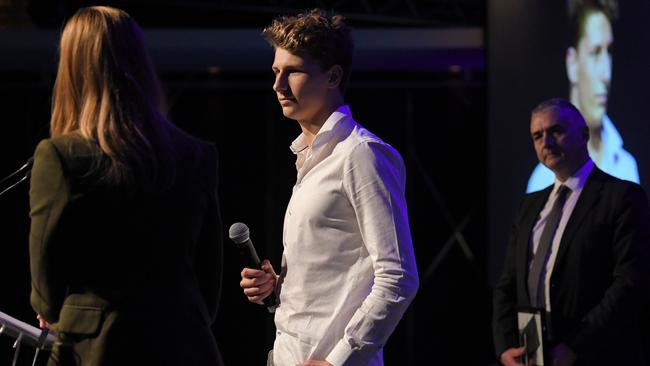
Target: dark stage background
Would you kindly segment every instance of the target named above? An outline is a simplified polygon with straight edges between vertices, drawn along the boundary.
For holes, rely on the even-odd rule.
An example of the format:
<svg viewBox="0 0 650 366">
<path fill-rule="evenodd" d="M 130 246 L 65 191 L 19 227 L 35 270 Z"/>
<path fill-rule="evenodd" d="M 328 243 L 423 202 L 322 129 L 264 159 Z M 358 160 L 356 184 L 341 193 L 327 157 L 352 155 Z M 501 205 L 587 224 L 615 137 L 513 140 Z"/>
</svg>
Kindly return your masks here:
<svg viewBox="0 0 650 366">
<path fill-rule="evenodd" d="M 214 330 L 227 365 L 263 365 L 274 338 L 273 320 L 263 307 L 248 303 L 239 289 L 240 260 L 227 238 L 227 227 L 236 220 L 248 223 L 259 254 L 280 266 L 282 218 L 295 180 L 294 156 L 287 147 L 300 131 L 296 122 L 285 119 L 272 91 L 272 52 L 258 35 L 276 14 L 317 6 L 345 13 L 355 30 L 357 53 L 347 98 L 356 120 L 401 151 L 408 170 L 407 202 L 421 284 L 418 295 L 385 348 L 386 365 L 493 365 L 490 329 L 491 300 L 488 280 L 486 210 L 487 180 L 486 97 L 483 49 L 484 5 L 482 1 L 374 2 L 372 8 L 362 2 L 330 1 L 295 2 L 269 1 L 232 2 L 228 1 L 106 1 L 130 12 L 143 27 L 168 96 L 170 118 L 186 131 L 217 144 L 220 151 L 220 189 L 225 251 L 224 280 L 221 308 Z M 32 153 L 38 141 L 48 135 L 50 94 L 55 74 L 57 36 L 64 19 L 87 1 L 32 1 L 21 14 L 20 6 L 10 18 L 17 23 L 0 31 L 0 171 L 2 178 L 20 166 Z M 0 310 L 36 325 L 35 315 L 29 306 L 28 235 L 28 184 L 23 184 L 0 198 L 1 225 L 0 256 Z M 10 364 L 12 340 L 0 335 L 0 364 Z M 23 346 L 21 364 L 31 364 L 32 350 Z"/>
</svg>

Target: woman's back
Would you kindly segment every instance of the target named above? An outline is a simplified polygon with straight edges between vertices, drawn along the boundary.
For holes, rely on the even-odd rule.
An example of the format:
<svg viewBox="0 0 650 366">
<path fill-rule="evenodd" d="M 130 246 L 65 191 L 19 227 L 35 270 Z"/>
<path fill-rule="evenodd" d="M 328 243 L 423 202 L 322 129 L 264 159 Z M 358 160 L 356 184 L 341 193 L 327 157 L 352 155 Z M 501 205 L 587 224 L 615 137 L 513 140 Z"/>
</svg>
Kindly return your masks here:
<svg viewBox="0 0 650 366">
<path fill-rule="evenodd" d="M 186 364 L 191 354 L 202 359 L 196 364 L 213 364 L 216 347 L 209 327 L 215 317 L 220 285 L 221 255 L 221 226 L 216 195 L 217 173 L 217 157 L 215 148 L 173 129 L 170 134 L 177 164 L 173 182 L 163 189 L 152 187 L 117 185 L 106 180 L 97 164 L 101 159 L 101 151 L 96 144 L 74 133 L 43 141 L 37 148 L 30 192 L 32 224 L 30 242 L 33 281 L 32 304 L 37 311 L 48 319 L 54 319 L 57 330 L 84 340 L 75 343 L 77 350 L 96 360 L 109 360 L 117 356 L 123 365 L 126 348 L 135 349 L 149 361 L 165 343 L 164 362 L 170 364 Z"/>
</svg>

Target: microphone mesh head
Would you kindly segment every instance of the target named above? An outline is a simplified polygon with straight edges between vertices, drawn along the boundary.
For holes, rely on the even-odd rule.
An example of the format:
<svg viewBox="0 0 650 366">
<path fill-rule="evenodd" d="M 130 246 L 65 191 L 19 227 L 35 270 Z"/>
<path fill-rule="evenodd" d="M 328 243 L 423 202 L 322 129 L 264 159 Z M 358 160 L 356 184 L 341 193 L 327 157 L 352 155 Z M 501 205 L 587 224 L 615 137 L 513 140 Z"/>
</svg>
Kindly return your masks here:
<svg viewBox="0 0 650 366">
<path fill-rule="evenodd" d="M 250 236 L 249 229 L 246 224 L 239 222 L 232 224 L 229 230 L 229 236 L 231 240 L 238 244 L 242 243 L 248 240 Z"/>
</svg>

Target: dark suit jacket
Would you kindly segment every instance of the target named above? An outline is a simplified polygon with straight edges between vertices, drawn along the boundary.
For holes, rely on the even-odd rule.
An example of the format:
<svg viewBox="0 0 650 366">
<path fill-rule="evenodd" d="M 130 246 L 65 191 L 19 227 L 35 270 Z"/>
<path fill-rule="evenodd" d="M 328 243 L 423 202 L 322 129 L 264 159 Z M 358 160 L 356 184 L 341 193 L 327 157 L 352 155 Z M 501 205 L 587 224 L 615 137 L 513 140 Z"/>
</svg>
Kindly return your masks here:
<svg viewBox="0 0 650 366">
<path fill-rule="evenodd" d="M 35 151 L 30 190 L 31 221 L 30 238 L 30 263 L 32 278 L 31 305 L 62 335 L 49 360 L 55 364 L 111 365 L 218 365 L 218 352 L 211 328 L 216 316 L 219 298 L 222 264 L 221 227 L 216 190 L 217 184 L 217 154 L 214 146 L 194 139 L 174 129 L 171 140 L 178 159 L 175 184 L 163 191 L 141 189 L 135 191 L 104 183 L 96 167 L 99 148 L 76 133 L 42 141 Z"/>
<path fill-rule="evenodd" d="M 639 322 L 639 310 L 649 291 L 648 282 L 648 252 L 650 241 L 650 217 L 646 195 L 638 185 L 611 177 L 595 167 L 588 178 L 563 234 L 552 273 L 550 286 L 551 324 L 556 340 L 567 343 L 577 355 L 579 365 L 642 365 Z M 530 307 L 527 289 L 527 275 L 530 256 L 530 239 L 533 227 L 550 194 L 552 186 L 545 190 L 527 195 L 523 201 L 511 232 L 503 274 L 494 290 L 493 326 L 495 347 L 497 355 L 509 348 L 518 346 L 516 323 L 516 309 Z"/>
</svg>

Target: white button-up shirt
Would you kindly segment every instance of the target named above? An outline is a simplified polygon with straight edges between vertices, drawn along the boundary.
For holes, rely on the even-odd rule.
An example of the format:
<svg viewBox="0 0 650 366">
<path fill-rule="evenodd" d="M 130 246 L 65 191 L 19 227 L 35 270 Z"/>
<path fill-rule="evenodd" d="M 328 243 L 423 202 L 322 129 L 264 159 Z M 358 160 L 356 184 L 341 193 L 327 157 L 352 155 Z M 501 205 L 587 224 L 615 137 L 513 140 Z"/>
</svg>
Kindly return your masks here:
<svg viewBox="0 0 650 366">
<path fill-rule="evenodd" d="M 329 117 L 315 137 L 310 148 L 305 142 L 305 136 L 301 134 L 292 144 L 291 149 L 296 154 L 297 179 L 285 216 L 283 239 L 284 248 L 282 270 L 279 281 L 280 305 L 276 310 L 275 321 L 278 332 L 274 346 L 273 362 L 277 365 L 294 365 L 308 359 L 325 360 L 334 365 L 383 365 L 381 350 L 414 296 L 419 284 L 411 239 L 404 193 L 405 187 L 405 168 L 399 153 L 354 121 L 348 106 L 342 106 Z"/>
<path fill-rule="evenodd" d="M 536 253 L 538 245 L 548 217 L 557 198 L 557 194 L 561 185 L 568 187 L 571 191 L 567 197 L 562 209 L 562 213 L 552 240 L 550 252 L 547 256 L 544 272 L 545 307 L 547 312 L 552 311 L 550 297 L 550 285 L 552 272 L 562 237 L 564 231 L 583 189 L 587 179 L 595 166 L 592 160 L 588 158 L 588 161 L 575 173 L 564 182 L 555 179 L 554 186 L 544 207 L 540 213 L 538 220 L 533 228 L 532 243 L 532 254 Z M 532 266 L 532 257 L 528 266 Z"/>
</svg>

